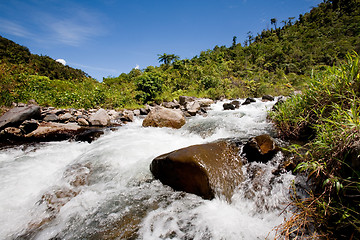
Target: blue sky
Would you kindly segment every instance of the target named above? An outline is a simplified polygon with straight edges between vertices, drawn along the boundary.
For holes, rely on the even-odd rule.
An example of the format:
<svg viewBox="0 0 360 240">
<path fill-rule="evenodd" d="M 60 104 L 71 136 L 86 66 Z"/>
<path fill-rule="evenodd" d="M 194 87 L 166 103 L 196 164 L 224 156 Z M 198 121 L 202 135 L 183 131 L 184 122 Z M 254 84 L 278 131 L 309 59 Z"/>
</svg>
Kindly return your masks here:
<svg viewBox="0 0 360 240">
<path fill-rule="evenodd" d="M 157 54 L 165 53 L 178 55 L 182 58 L 192 58 L 203 50 L 212 49 L 216 45 L 231 46 L 233 37 L 237 35 L 237 41 L 243 43 L 249 31 L 254 34 L 259 33 L 262 29 L 271 28 L 270 19 L 275 17 L 278 21 L 278 26 L 282 26 L 281 21 L 293 17 L 297 18 L 319 4 L 323 0 L 125 0 L 31 0 L 5 0 L 0 2 L 0 35 L 29 48 L 32 53 L 49 56 L 54 59 L 64 59 L 69 66 L 82 69 L 91 76 L 101 81 L 103 77 L 117 76 L 123 72 L 127 73 L 133 68 L 138 67 L 142 69 L 150 65 L 159 66 Z"/>
</svg>

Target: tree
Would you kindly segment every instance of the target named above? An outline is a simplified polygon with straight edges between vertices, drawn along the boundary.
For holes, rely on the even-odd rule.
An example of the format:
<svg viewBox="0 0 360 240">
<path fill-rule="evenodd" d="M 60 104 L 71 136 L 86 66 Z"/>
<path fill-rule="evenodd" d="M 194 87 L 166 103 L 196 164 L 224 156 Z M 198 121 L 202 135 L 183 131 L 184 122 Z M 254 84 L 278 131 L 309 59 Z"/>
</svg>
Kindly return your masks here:
<svg viewBox="0 0 360 240">
<path fill-rule="evenodd" d="M 271 21 L 271 25 L 274 25 L 276 31 L 277 28 L 277 24 L 276 26 L 277 22 L 277 19 L 276 18 L 272 18 Z"/>
<path fill-rule="evenodd" d="M 158 59 L 160 63 L 162 62 L 166 65 L 168 65 L 175 61 L 180 59 L 180 57 L 174 54 L 169 54 L 163 53 L 165 54 L 158 54 L 159 58 Z"/>
<path fill-rule="evenodd" d="M 236 45 L 236 41 L 237 37 L 235 35 L 233 38 L 232 48 L 233 47 L 237 46 Z"/>
</svg>

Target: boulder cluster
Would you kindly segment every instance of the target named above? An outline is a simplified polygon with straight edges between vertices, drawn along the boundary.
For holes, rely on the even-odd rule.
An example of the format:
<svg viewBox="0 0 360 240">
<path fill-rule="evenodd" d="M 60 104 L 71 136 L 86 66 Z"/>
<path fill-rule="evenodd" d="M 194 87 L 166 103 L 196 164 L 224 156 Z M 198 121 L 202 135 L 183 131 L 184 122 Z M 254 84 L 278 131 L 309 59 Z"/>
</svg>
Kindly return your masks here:
<svg viewBox="0 0 360 240">
<path fill-rule="evenodd" d="M 240 101 L 236 100 L 234 100 L 229 103 L 224 103 L 223 105 L 223 109 L 226 110 L 233 110 L 237 109 L 242 105 L 247 105 L 256 102 L 256 99 L 252 98 L 247 98 L 243 101 L 245 102 L 240 103 Z M 273 101 L 276 99 L 273 96 L 269 95 L 264 95 L 261 100 L 262 101 L 264 102 L 269 101 Z"/>
<path fill-rule="evenodd" d="M 28 104 L 17 104 L 0 117 L 0 146 L 15 143 L 62 140 L 71 139 L 91 142 L 102 134 L 105 128 L 116 127 L 134 121 L 134 116 L 144 117 L 143 126 L 179 128 L 185 124 L 185 117 L 194 116 L 198 114 L 202 115 L 206 114 L 206 109 L 214 102 L 210 99 L 201 99 L 193 97 L 180 96 L 179 101 L 165 102 L 160 105 L 147 105 L 143 108 L 132 110 L 124 110 L 118 111 L 114 110 L 98 109 L 57 109 L 53 107 L 40 107 L 33 101 Z"/>
</svg>

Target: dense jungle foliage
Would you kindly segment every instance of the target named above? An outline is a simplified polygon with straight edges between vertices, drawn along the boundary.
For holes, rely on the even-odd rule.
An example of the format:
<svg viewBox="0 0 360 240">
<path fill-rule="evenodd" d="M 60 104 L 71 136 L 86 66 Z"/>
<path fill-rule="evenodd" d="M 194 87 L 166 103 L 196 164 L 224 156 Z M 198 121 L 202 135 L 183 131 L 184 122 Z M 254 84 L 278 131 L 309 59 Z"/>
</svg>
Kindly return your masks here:
<svg viewBox="0 0 360 240">
<path fill-rule="evenodd" d="M 360 8 L 357 0 L 341 1 L 325 1 L 308 13 L 299 16 L 296 21 L 294 16 L 280 22 L 275 17 L 269 21 L 274 28 L 264 30 L 255 36 L 250 31 L 244 44 L 237 43 L 234 36 L 231 47 L 216 46 L 211 50 L 202 51 L 199 55 L 189 59 L 181 59 L 175 54 L 160 54 L 158 60 L 162 64 L 158 67 L 150 66 L 142 70 L 135 69 L 116 77 L 104 78 L 102 83 L 96 81 L 80 70 L 65 66 L 48 57 L 31 54 L 28 49 L 2 37 L 0 39 L 0 105 L 9 105 L 13 102 L 24 102 L 34 98 L 39 104 L 60 107 L 90 108 L 95 107 L 120 108 L 131 108 L 148 102 L 170 100 L 182 95 L 191 95 L 201 97 L 220 98 L 257 97 L 264 94 L 281 95 L 286 95 L 297 89 L 303 89 L 306 85 L 306 80 L 310 78 L 312 73 L 323 70 L 324 66 L 337 64 L 338 60 L 344 59 L 347 52 L 360 50 Z"/>
</svg>

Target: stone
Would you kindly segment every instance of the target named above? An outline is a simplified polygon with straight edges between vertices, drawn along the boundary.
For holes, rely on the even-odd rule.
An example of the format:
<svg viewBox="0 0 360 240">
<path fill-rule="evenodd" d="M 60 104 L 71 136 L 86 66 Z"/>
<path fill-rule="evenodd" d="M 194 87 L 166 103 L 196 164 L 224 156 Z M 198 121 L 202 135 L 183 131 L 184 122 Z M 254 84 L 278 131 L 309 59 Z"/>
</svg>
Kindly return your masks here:
<svg viewBox="0 0 360 240">
<path fill-rule="evenodd" d="M 133 111 L 129 110 L 124 110 L 123 112 L 119 114 L 120 118 L 121 121 L 126 122 L 133 122 L 134 118 L 134 114 Z"/>
<path fill-rule="evenodd" d="M 75 136 L 75 141 L 81 141 L 90 143 L 97 139 L 102 135 L 104 134 L 104 131 L 100 129 L 89 129 Z"/>
<path fill-rule="evenodd" d="M 266 134 L 258 136 L 257 136 L 250 139 L 245 145 L 243 149 L 243 152 L 249 162 L 257 161 L 258 162 L 264 162 L 264 163 L 272 159 L 273 156 L 280 150 L 279 148 L 272 137 Z"/>
<path fill-rule="evenodd" d="M 140 115 L 146 115 L 150 112 L 148 110 L 144 108 L 140 108 L 139 111 L 140 111 Z"/>
<path fill-rule="evenodd" d="M 133 109 L 134 116 L 140 116 L 140 114 L 141 114 L 139 109 L 135 109 L 134 111 Z"/>
<path fill-rule="evenodd" d="M 25 135 L 25 138 L 39 141 L 44 141 L 63 140 L 68 139 L 84 131 L 84 129 L 77 124 L 71 123 L 66 124 L 62 123 L 48 122 L 44 122 L 40 123 L 37 129 Z"/>
<path fill-rule="evenodd" d="M 90 116 L 88 122 L 93 126 L 108 126 L 110 123 L 110 117 L 105 110 L 101 108 L 102 109 L 100 109 L 91 115 Z"/>
<path fill-rule="evenodd" d="M 66 114 L 59 115 L 59 120 L 62 122 L 68 121 L 72 118 L 75 118 L 69 113 L 64 113 Z"/>
<path fill-rule="evenodd" d="M 198 111 L 199 111 L 201 107 L 198 101 L 197 100 L 190 102 L 186 103 L 186 109 L 188 113 L 192 116 L 195 116 Z"/>
<path fill-rule="evenodd" d="M 14 127 L 9 127 L 5 128 L 2 132 L 7 135 L 12 135 L 18 137 L 22 136 L 22 130 L 18 128 Z"/>
<path fill-rule="evenodd" d="M 205 98 L 200 98 L 202 99 L 197 99 L 197 101 L 200 105 L 202 107 L 208 107 L 215 102 L 211 99 Z"/>
<path fill-rule="evenodd" d="M 168 109 L 163 107 L 157 106 L 155 107 L 154 107 L 143 121 L 142 126 L 145 127 L 168 127 L 177 129 L 182 127 L 185 123 L 186 122 L 185 118 L 180 110 L 176 109 Z"/>
<path fill-rule="evenodd" d="M 36 105 L 26 105 L 28 106 L 20 107 L 16 107 L 11 109 L 5 113 L 0 117 L 0 130 L 4 129 L 4 128 L 12 126 L 14 127 L 18 127 L 23 121 L 32 119 L 39 119 L 41 115 L 40 111 L 40 107 Z"/>
<path fill-rule="evenodd" d="M 243 177 L 241 168 L 243 162 L 238 153 L 239 149 L 237 145 L 227 141 L 222 140 L 217 142 L 195 145 L 177 150 L 157 157 L 151 162 L 150 169 L 155 178 L 160 180 L 162 183 L 171 187 L 177 191 L 183 191 L 195 194 L 205 199 L 212 199 L 217 195 L 220 197 L 225 197 L 229 202 L 235 188 L 243 181 Z"/>
<path fill-rule="evenodd" d="M 262 97 L 262 101 L 274 101 L 275 98 L 273 96 L 269 95 L 265 95 L 263 96 Z"/>
<path fill-rule="evenodd" d="M 52 113 L 48 114 L 43 118 L 43 121 L 48 121 L 48 122 L 52 121 L 50 122 L 55 122 L 60 120 L 58 116 L 56 114 Z"/>
<path fill-rule="evenodd" d="M 235 106 L 233 104 L 229 103 L 224 103 L 223 105 L 223 109 L 226 110 L 235 110 Z"/>
<path fill-rule="evenodd" d="M 248 98 L 241 104 L 243 105 L 247 105 L 251 103 L 256 102 L 256 100 L 252 98 Z"/>
<path fill-rule="evenodd" d="M 231 102 L 232 106 L 233 104 L 236 109 L 238 109 L 240 106 L 240 102 L 238 100 L 234 100 Z"/>
<path fill-rule="evenodd" d="M 184 96 L 179 96 L 179 104 L 185 106 L 186 104 L 186 103 L 194 101 L 195 99 L 194 97 Z"/>
<path fill-rule="evenodd" d="M 174 109 L 176 108 L 180 108 L 180 104 L 176 102 L 177 103 L 173 102 L 163 102 L 162 105 L 163 107 L 168 108 Z"/>
<path fill-rule="evenodd" d="M 81 126 L 89 126 L 89 122 L 84 118 L 79 118 L 77 121 L 77 123 Z"/>
<path fill-rule="evenodd" d="M 39 124 L 40 123 L 36 120 L 32 119 L 33 120 L 26 120 L 18 127 L 26 134 L 27 134 L 37 129 L 37 128 Z"/>
<path fill-rule="evenodd" d="M 116 119 L 118 117 L 119 113 L 117 111 L 113 110 L 109 110 L 108 113 L 108 114 L 112 119 Z"/>
</svg>

